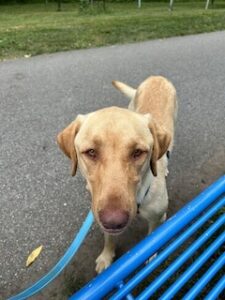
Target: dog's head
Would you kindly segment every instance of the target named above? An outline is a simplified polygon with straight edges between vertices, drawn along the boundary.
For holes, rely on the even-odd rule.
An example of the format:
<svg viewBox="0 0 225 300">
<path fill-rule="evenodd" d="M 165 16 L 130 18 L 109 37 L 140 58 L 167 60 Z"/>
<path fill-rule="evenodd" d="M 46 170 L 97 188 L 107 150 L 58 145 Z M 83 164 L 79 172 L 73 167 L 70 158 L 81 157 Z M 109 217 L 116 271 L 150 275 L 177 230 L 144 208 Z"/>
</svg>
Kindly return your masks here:
<svg viewBox="0 0 225 300">
<path fill-rule="evenodd" d="M 60 133 L 57 138 L 58 143 L 63 152 L 71 159 L 72 165 L 72 175 L 74 177 L 78 164 L 81 172 L 87 181 L 87 185 L 92 197 L 92 209 L 97 220 L 104 231 L 113 234 L 123 231 L 136 213 L 136 199 L 137 187 L 141 179 L 147 168 L 151 169 L 154 176 L 157 176 L 157 160 L 161 158 L 168 148 L 170 141 L 170 137 L 166 131 L 154 122 L 150 115 L 142 115 L 129 110 L 115 107 L 107 108 L 85 115 L 79 115 L 74 122 L 73 122 Z"/>
</svg>

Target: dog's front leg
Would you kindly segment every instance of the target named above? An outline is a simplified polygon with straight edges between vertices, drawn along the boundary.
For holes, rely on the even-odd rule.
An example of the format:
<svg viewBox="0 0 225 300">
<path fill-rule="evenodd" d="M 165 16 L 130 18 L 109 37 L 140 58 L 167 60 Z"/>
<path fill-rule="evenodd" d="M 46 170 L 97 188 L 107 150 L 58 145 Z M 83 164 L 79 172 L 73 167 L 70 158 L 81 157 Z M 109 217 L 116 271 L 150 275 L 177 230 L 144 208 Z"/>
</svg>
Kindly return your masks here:
<svg viewBox="0 0 225 300">
<path fill-rule="evenodd" d="M 149 219 L 148 226 L 148 234 L 149 234 L 153 231 L 161 224 L 165 221 L 167 217 L 167 213 L 165 212 L 161 218 L 160 217 L 158 218 L 152 218 L 151 221 Z M 157 255 L 157 253 L 153 254 L 146 262 L 147 263 L 151 262 Z"/>
<path fill-rule="evenodd" d="M 152 220 L 152 219 L 148 221 L 148 234 L 149 234 L 153 231 L 166 220 L 167 216 L 167 215 L 166 211 L 161 218 L 159 217 Z"/>
<path fill-rule="evenodd" d="M 115 255 L 115 245 L 114 241 L 113 236 L 106 233 L 104 233 L 104 246 L 103 250 L 96 260 L 96 272 L 99 273 L 100 273 L 110 265 L 111 265 L 112 262 Z"/>
</svg>

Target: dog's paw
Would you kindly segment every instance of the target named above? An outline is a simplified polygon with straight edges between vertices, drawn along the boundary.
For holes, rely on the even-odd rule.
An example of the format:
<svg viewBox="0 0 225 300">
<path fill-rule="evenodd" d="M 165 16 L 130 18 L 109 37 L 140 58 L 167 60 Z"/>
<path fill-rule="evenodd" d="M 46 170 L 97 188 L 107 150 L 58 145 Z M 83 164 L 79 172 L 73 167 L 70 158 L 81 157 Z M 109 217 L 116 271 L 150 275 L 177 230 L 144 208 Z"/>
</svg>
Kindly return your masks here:
<svg viewBox="0 0 225 300">
<path fill-rule="evenodd" d="M 95 269 L 98 274 L 105 270 L 106 268 L 110 266 L 113 260 L 114 254 L 113 256 L 109 254 L 103 253 L 102 252 L 96 260 L 96 269 Z"/>
</svg>

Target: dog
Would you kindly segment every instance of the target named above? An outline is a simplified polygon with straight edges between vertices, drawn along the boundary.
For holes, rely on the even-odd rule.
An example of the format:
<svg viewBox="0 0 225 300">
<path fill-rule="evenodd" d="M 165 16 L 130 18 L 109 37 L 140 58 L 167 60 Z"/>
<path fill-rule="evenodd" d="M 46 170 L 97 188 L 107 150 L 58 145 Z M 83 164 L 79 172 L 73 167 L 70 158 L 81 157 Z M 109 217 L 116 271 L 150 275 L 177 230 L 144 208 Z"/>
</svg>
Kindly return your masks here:
<svg viewBox="0 0 225 300">
<path fill-rule="evenodd" d="M 84 115 L 80 115 L 57 136 L 57 143 L 66 156 L 70 158 L 72 176 L 76 175 L 77 165 L 86 180 L 87 188 L 90 192 L 92 200 L 92 210 L 97 221 L 104 233 L 104 247 L 96 262 L 96 270 L 99 274 L 111 264 L 115 255 L 115 245 L 113 236 L 119 234 L 125 230 L 138 213 L 148 221 L 148 232 L 151 232 L 166 219 L 166 213 L 168 206 L 168 197 L 166 183 L 168 157 L 172 150 L 174 142 L 174 130 L 177 111 L 177 100 L 175 86 L 165 78 L 161 76 L 151 76 L 141 83 L 139 87 L 135 89 L 119 81 L 113 81 L 113 85 L 131 100 L 128 108 L 110 107 L 101 109 Z"/>
</svg>

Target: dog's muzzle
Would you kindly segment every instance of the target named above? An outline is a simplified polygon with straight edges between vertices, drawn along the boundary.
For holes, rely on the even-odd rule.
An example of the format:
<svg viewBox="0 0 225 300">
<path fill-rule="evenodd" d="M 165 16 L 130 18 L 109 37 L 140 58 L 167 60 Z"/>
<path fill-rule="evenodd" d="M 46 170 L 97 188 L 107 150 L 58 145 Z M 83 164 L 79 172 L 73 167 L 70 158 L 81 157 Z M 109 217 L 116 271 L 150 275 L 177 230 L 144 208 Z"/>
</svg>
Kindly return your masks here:
<svg viewBox="0 0 225 300">
<path fill-rule="evenodd" d="M 99 212 L 99 219 L 103 228 L 106 232 L 114 234 L 119 233 L 125 228 L 128 223 L 129 219 L 129 212 L 119 209 L 111 209 L 107 208 L 102 210 Z"/>
</svg>

